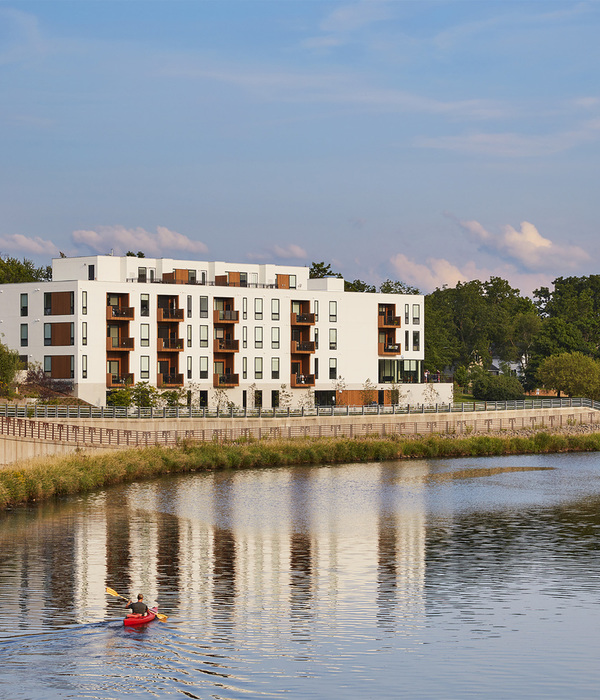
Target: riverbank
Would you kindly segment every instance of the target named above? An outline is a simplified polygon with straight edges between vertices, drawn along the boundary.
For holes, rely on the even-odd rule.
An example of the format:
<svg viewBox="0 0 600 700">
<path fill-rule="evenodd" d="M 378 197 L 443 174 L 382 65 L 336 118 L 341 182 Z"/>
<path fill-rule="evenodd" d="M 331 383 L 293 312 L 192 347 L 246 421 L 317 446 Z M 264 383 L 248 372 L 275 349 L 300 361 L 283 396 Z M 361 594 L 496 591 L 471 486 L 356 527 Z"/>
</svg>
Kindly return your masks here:
<svg viewBox="0 0 600 700">
<path fill-rule="evenodd" d="M 48 458 L 0 469 L 0 510 L 19 504 L 98 490 L 112 485 L 157 477 L 164 474 L 219 470 L 287 466 L 310 464 L 328 464 L 406 459 L 447 458 L 458 457 L 592 451 L 600 451 L 600 433 L 593 426 L 577 425 L 556 432 L 527 430 L 500 435 L 490 434 L 459 437 L 450 435 L 422 437 L 391 436 L 387 438 L 362 437 L 356 438 L 300 438 L 288 440 L 254 441 L 241 441 L 226 443 L 183 444 L 176 447 L 152 447 L 118 451 L 95 455 L 76 455 Z"/>
</svg>

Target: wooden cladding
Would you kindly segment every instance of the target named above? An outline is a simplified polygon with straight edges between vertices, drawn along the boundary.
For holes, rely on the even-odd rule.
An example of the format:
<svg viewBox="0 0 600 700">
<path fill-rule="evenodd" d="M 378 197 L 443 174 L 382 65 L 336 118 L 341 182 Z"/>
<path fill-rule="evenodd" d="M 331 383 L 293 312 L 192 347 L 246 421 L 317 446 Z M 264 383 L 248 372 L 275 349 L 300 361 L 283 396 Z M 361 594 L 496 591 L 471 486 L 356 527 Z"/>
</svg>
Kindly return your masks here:
<svg viewBox="0 0 600 700">
<path fill-rule="evenodd" d="M 279 289 L 290 289 L 290 278 L 289 274 L 276 274 L 276 287 Z"/>
<path fill-rule="evenodd" d="M 53 379 L 69 379 L 73 378 L 74 359 L 74 355 L 55 355 L 53 356 L 46 356 L 44 360 L 45 373 Z"/>
<path fill-rule="evenodd" d="M 45 329 L 45 345 L 58 346 L 69 346 L 74 344 L 74 324 L 69 322 L 63 322 L 61 323 L 57 323 L 45 324 L 46 328 Z M 49 332 L 46 329 L 50 325 Z M 48 334 L 50 338 L 46 337 Z"/>
<path fill-rule="evenodd" d="M 49 293 L 44 293 L 44 315 L 72 315 L 74 312 L 74 292 L 53 292 Z"/>
</svg>

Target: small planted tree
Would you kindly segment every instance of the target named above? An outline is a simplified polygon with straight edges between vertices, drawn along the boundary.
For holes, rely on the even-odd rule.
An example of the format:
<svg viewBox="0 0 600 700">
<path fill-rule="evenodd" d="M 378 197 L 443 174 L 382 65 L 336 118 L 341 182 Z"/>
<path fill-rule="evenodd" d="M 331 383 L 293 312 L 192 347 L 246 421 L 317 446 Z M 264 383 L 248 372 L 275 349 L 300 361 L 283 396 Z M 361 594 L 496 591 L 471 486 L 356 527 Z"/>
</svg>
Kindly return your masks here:
<svg viewBox="0 0 600 700">
<path fill-rule="evenodd" d="M 279 394 L 279 408 L 287 408 L 291 406 L 293 396 L 293 392 L 289 388 L 285 383 L 281 384 Z"/>
<path fill-rule="evenodd" d="M 156 407 L 159 394 L 158 390 L 147 382 L 137 382 L 131 389 L 131 396 L 133 405 L 140 407 Z"/>
<path fill-rule="evenodd" d="M 338 376 L 337 380 L 334 380 L 335 404 L 338 405 L 344 405 L 344 393 L 346 389 L 346 383 L 342 376 Z"/>
<path fill-rule="evenodd" d="M 361 402 L 363 406 L 372 404 L 375 400 L 376 393 L 376 386 L 368 377 L 364 383 L 362 387 L 360 395 L 361 397 Z"/>
</svg>

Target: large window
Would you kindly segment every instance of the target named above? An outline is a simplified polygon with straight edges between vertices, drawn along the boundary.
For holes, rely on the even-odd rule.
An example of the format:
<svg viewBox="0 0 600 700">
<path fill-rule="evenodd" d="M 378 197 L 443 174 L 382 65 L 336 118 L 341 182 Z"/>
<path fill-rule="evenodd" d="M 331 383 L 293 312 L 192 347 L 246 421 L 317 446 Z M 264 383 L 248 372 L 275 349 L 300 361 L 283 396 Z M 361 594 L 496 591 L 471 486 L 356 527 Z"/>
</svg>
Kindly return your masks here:
<svg viewBox="0 0 600 700">
<path fill-rule="evenodd" d="M 272 327 L 271 332 L 271 347 L 274 349 L 280 349 L 280 331 L 279 327 Z"/>
<path fill-rule="evenodd" d="M 192 357 L 188 355 L 187 360 L 187 379 L 192 379 Z"/>
<path fill-rule="evenodd" d="M 208 325 L 201 325 L 199 328 L 200 333 L 199 338 L 199 347 L 208 347 L 208 329 L 209 331 Z"/>
<path fill-rule="evenodd" d="M 275 357 L 271 359 L 271 378 L 274 379 L 279 379 L 280 377 L 280 359 Z"/>
<path fill-rule="evenodd" d="M 254 361 L 254 378 L 257 379 L 262 379 L 263 375 L 263 358 L 259 357 L 256 357 Z"/>
<path fill-rule="evenodd" d="M 337 359 L 335 358 L 330 358 L 329 363 L 329 379 L 333 379 L 333 380 L 337 379 Z"/>
<path fill-rule="evenodd" d="M 412 346 L 413 351 L 419 351 L 420 349 L 420 332 L 418 331 L 413 331 Z"/>
<path fill-rule="evenodd" d="M 87 315 L 87 291 L 82 291 L 82 304 L 81 308 L 82 312 L 83 315 Z"/>
<path fill-rule="evenodd" d="M 27 347 L 28 345 L 28 324 L 24 323 L 26 324 L 21 324 L 20 329 L 20 343 L 21 347 Z"/>
<path fill-rule="evenodd" d="M 82 345 L 87 345 L 87 322 L 82 322 L 82 331 L 81 335 L 82 339 Z"/>
<path fill-rule="evenodd" d="M 418 304 L 413 304 L 412 310 L 413 320 L 413 324 L 420 324 L 420 305 Z"/>
<path fill-rule="evenodd" d="M 20 314 L 22 317 L 28 315 L 28 293 L 24 293 L 20 295 Z"/>
<path fill-rule="evenodd" d="M 48 346 L 52 345 L 52 324 L 48 323 L 47 323 L 45 324 L 44 325 L 44 346 Z"/>
<path fill-rule="evenodd" d="M 248 330 L 247 326 L 243 326 L 242 329 L 242 346 L 243 348 L 247 348 L 248 341 L 247 338 L 248 334 Z"/>
<path fill-rule="evenodd" d="M 187 295 L 187 318 L 191 318 L 192 316 L 192 297 L 191 295 Z"/>
<path fill-rule="evenodd" d="M 242 318 L 243 320 L 247 320 L 248 314 L 248 300 L 245 296 L 242 300 Z"/>
<path fill-rule="evenodd" d="M 337 329 L 333 328 L 329 329 L 329 349 L 332 350 L 336 350 L 337 348 Z"/>
<path fill-rule="evenodd" d="M 255 348 L 262 348 L 263 346 L 263 328 L 259 326 L 255 328 L 255 333 L 254 344 Z"/>
<path fill-rule="evenodd" d="M 203 379 L 207 379 L 208 377 L 208 362 L 209 358 L 206 356 L 201 356 L 200 359 L 200 378 Z"/>
<path fill-rule="evenodd" d="M 292 289 L 296 289 L 297 285 L 297 279 L 296 275 L 289 275 L 289 288 Z"/>
<path fill-rule="evenodd" d="M 149 379 L 150 373 L 150 357 L 144 355 L 140 357 L 140 378 L 144 380 Z"/>
<path fill-rule="evenodd" d="M 150 343 L 150 324 L 140 324 L 140 347 L 148 347 Z"/>
<path fill-rule="evenodd" d="M 187 325 L 187 347 L 192 347 L 192 325 Z"/>
<path fill-rule="evenodd" d="M 410 306 L 409 304 L 405 304 L 404 318 L 405 324 L 409 324 L 410 320 Z"/>
<path fill-rule="evenodd" d="M 242 360 L 242 377 L 243 379 L 247 379 L 248 370 L 247 363 L 247 357 L 243 357 Z"/>
<path fill-rule="evenodd" d="M 315 321 L 318 321 L 319 319 L 319 301 L 315 299 L 313 307 L 314 309 Z"/>
<path fill-rule="evenodd" d="M 86 379 L 88 375 L 87 360 L 87 355 L 82 355 L 81 361 L 82 379 Z"/>
<path fill-rule="evenodd" d="M 261 298 L 256 298 L 254 304 L 254 315 L 256 320 L 262 320 L 263 318 L 263 299 Z"/>
<path fill-rule="evenodd" d="M 278 299 L 272 299 L 271 302 L 271 316 L 272 320 L 279 320 L 280 318 L 280 300 Z"/>
<path fill-rule="evenodd" d="M 140 299 L 140 316 L 146 317 L 150 315 L 150 309 L 149 294 L 141 294 Z"/>
<path fill-rule="evenodd" d="M 330 301 L 329 304 L 329 321 L 332 322 L 337 322 L 337 302 L 335 301 Z"/>
<path fill-rule="evenodd" d="M 200 311 L 200 318 L 208 318 L 208 296 L 200 296 L 200 303 L 199 307 Z"/>
</svg>

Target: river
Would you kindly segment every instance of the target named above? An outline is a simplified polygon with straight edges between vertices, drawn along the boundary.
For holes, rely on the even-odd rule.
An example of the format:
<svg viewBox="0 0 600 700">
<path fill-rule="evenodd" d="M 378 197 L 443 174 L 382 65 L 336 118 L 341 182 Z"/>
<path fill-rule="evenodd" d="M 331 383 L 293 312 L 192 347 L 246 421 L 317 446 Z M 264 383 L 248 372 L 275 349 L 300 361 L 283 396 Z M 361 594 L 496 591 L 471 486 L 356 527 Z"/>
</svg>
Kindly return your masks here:
<svg viewBox="0 0 600 700">
<path fill-rule="evenodd" d="M 355 698 L 487 698 L 597 698 L 600 676 L 597 654 L 600 631 L 600 456 L 595 454 L 433 460 L 252 470 L 168 477 L 42 505 L 14 509 L 0 515 L 0 698 L 7 700 L 149 698 Z M 136 629 L 123 627 L 123 602 L 104 593 L 107 586 L 126 596 L 143 592 L 169 619 Z"/>
</svg>

